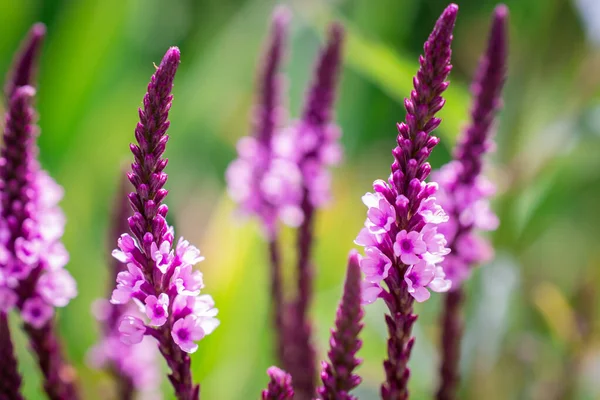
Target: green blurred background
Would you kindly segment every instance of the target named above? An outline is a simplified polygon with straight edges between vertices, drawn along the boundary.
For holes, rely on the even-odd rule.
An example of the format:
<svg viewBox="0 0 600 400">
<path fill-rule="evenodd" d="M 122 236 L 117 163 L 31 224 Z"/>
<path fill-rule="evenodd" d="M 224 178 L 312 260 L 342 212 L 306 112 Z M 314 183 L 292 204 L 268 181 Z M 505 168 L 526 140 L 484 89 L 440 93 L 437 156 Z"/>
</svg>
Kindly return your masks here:
<svg viewBox="0 0 600 400">
<path fill-rule="evenodd" d="M 265 369 L 272 364 L 272 334 L 269 329 L 266 249 L 255 222 L 240 224 L 232 215 L 233 205 L 224 192 L 224 170 L 235 155 L 235 140 L 248 132 L 256 66 L 274 2 L 261 0 L 45 0 L 0 0 L 0 74 L 4 75 L 23 35 L 35 20 L 48 25 L 39 78 L 40 143 L 42 163 L 66 190 L 63 206 L 69 220 L 64 239 L 72 258 L 68 267 L 78 282 L 80 295 L 59 313 L 59 323 L 68 355 L 77 368 L 86 399 L 111 399 L 111 378 L 86 366 L 85 353 L 98 337 L 98 327 L 90 313 L 91 301 L 107 294 L 108 221 L 122 163 L 131 159 L 128 149 L 147 82 L 168 46 L 179 45 L 182 51 L 182 63 L 176 81 L 168 157 L 171 218 L 178 232 L 200 247 L 207 259 L 199 266 L 205 274 L 206 291 L 215 297 L 222 325 L 201 343 L 193 358 L 194 377 L 202 384 L 203 399 L 253 399 L 266 384 Z M 492 236 L 498 254 L 494 262 L 476 271 L 468 285 L 467 326 L 463 348 L 461 399 L 600 399 L 600 332 L 597 288 L 600 283 L 600 210 L 600 0 L 510 0 L 510 68 L 497 135 L 498 151 L 490 157 L 488 172 L 500 190 L 493 204 L 501 219 L 501 228 Z M 291 116 L 297 116 L 315 56 L 328 20 L 341 19 L 348 31 L 341 87 L 336 108 L 346 154 L 345 163 L 334 171 L 334 203 L 318 215 L 316 254 L 316 295 L 313 308 L 319 353 L 323 356 L 341 288 L 346 256 L 366 214 L 360 199 L 374 179 L 388 176 L 396 123 L 405 117 L 401 99 L 408 94 L 422 46 L 446 0 L 300 0 L 291 3 L 294 13 L 287 70 Z M 439 131 L 442 141 L 431 161 L 435 168 L 447 161 L 456 136 L 466 120 L 469 107 L 468 86 L 484 43 L 494 0 L 460 0 L 454 45 L 452 82 Z M 411 387 L 414 400 L 430 398 L 437 381 L 440 294 L 417 306 L 416 347 L 413 353 Z M 383 373 L 381 364 L 385 351 L 384 307 L 378 303 L 367 308 L 361 375 L 365 378 L 357 393 L 361 399 L 376 399 Z M 27 399 L 41 399 L 38 373 L 21 336 L 16 333 Z M 285 232 L 288 261 L 293 253 L 293 235 Z M 171 396 L 170 387 L 164 383 L 165 399 Z"/>
</svg>

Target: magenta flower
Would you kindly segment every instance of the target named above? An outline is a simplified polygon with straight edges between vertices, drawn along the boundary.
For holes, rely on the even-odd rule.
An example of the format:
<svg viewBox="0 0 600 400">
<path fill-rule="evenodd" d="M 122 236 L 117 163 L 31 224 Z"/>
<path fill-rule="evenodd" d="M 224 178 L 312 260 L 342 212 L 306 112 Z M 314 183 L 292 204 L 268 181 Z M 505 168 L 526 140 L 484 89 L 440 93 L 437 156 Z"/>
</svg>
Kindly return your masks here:
<svg viewBox="0 0 600 400">
<path fill-rule="evenodd" d="M 202 322 L 193 315 L 187 315 L 186 317 L 178 319 L 173 326 L 172 335 L 174 341 L 182 350 L 188 353 L 193 353 L 197 350 L 198 346 L 195 342 L 201 340 L 206 334 L 202 326 Z"/>
<path fill-rule="evenodd" d="M 446 273 L 453 283 L 452 291 L 446 295 L 442 320 L 442 348 L 440 374 L 440 384 L 437 395 L 438 400 L 456 399 L 459 377 L 460 344 L 463 328 L 462 305 L 465 296 L 462 286 L 463 281 L 469 278 L 473 266 L 492 260 L 493 250 L 488 240 L 478 235 L 476 230 L 491 231 L 498 227 L 498 219 L 491 210 L 489 200 L 495 191 L 494 187 L 482 174 L 483 156 L 493 148 L 492 135 L 492 127 L 495 116 L 501 105 L 501 92 L 506 75 L 507 43 L 507 26 L 508 10 L 506 6 L 498 5 L 494 12 L 487 48 L 480 61 L 477 74 L 472 85 L 473 101 L 470 124 L 460 135 L 454 153 L 454 159 L 435 174 L 440 186 L 439 198 L 441 203 L 450 216 L 450 220 L 440 226 L 440 231 L 445 235 L 453 252 L 442 264 Z"/>
<path fill-rule="evenodd" d="M 422 235 L 418 232 L 414 231 L 408 232 L 405 230 L 401 230 L 396 237 L 396 241 L 393 246 L 395 255 L 400 258 L 401 262 L 407 265 L 416 264 L 421 260 L 421 255 L 426 252 L 427 248 L 426 244 L 422 239 Z"/>
<path fill-rule="evenodd" d="M 126 315 L 120 320 L 118 329 L 121 334 L 121 339 L 125 344 L 130 345 L 136 344 L 141 342 L 143 338 L 146 333 L 146 327 L 143 321 L 139 318 L 135 317 L 131 315 Z"/>
<path fill-rule="evenodd" d="M 36 24 L 32 28 L 20 51 L 13 62 L 13 68 L 5 85 L 6 114 L 0 160 L 0 294 L 6 301 L 2 306 L 4 313 L 15 307 L 21 314 L 25 330 L 41 371 L 45 390 L 50 399 L 70 400 L 78 398 L 72 377 L 59 373 L 70 368 L 62 355 L 61 346 L 57 339 L 53 321 L 54 307 L 64 307 L 76 294 L 75 282 L 64 268 L 68 260 L 68 254 L 60 241 L 64 230 L 65 218 L 58 206 L 63 194 L 62 188 L 42 169 L 37 159 L 38 151 L 36 140 L 40 132 L 35 122 L 37 118 L 32 105 L 36 91 L 33 86 L 37 59 L 46 28 L 41 24 Z"/>
<path fill-rule="evenodd" d="M 322 368 L 321 377 L 323 384 L 317 391 L 322 400 L 350 400 L 357 399 L 348 393 L 360 384 L 361 379 L 353 370 L 360 365 L 361 360 L 356 357 L 356 353 L 360 350 L 362 343 L 358 336 L 363 326 L 362 321 L 364 312 L 361 307 L 361 283 L 360 256 L 356 250 L 352 250 L 349 256 L 347 274 L 342 298 L 336 314 L 335 328 L 331 330 L 329 357 L 330 362 L 322 361 Z"/>
<path fill-rule="evenodd" d="M 138 305 L 131 303 L 127 305 L 113 304 L 104 299 L 98 299 L 93 304 L 92 310 L 102 329 L 102 337 L 89 351 L 87 357 L 88 362 L 92 367 L 105 370 L 111 374 L 115 382 L 118 395 L 120 399 L 132 399 L 138 392 L 138 397 L 146 399 L 159 399 L 162 372 L 158 360 L 159 352 L 154 338 L 147 336 L 142 338 L 140 342 L 132 345 L 123 343 L 119 329 L 122 316 L 127 315 L 143 318 L 144 316 Z M 126 194 L 130 189 L 128 180 L 123 176 L 114 206 L 109 241 L 114 243 L 127 228 L 127 220 L 130 210 L 129 204 Z M 114 287 L 114 281 L 120 273 L 126 271 L 126 266 L 118 260 L 111 257 L 110 268 L 112 279 L 110 283 L 111 292 Z M 123 302 L 127 302 L 130 298 L 127 294 Z M 130 267 L 136 267 L 130 262 Z M 145 330 L 140 329 L 143 335 Z M 143 281 L 141 275 L 139 279 Z"/>
<path fill-rule="evenodd" d="M 444 106 L 444 100 L 441 96 L 448 86 L 447 78 L 451 69 L 450 61 L 452 34 L 458 8 L 453 4 L 445 9 L 424 46 L 424 55 L 419 58 L 420 68 L 414 80 L 414 89 L 405 101 L 406 122 L 398 124 L 397 146 L 393 151 L 394 160 L 388 182 L 378 180 L 373 183 L 374 192 L 363 197 L 368 208 L 367 220 L 355 242 L 365 247 L 367 263 L 361 263 L 365 278 L 362 298 L 365 303 L 373 302 L 378 297 L 383 298 L 390 312 L 386 319 L 389 335 L 387 348 L 389 357 L 384 363 L 386 379 L 381 389 L 382 399 L 408 399 L 408 362 L 414 340 L 411 336 L 411 329 L 417 317 L 412 312 L 413 300 L 424 301 L 430 297 L 429 291 L 447 291 L 450 286 L 443 269 L 438 265 L 448 253 L 444 237 L 438 233 L 438 226 L 447 221 L 448 217 L 436 199 L 437 184 L 424 182 L 432 168 L 426 160 L 440 140 L 430 134 L 442 121 L 434 115 Z M 382 274 L 373 273 L 385 265 Z M 388 269 L 386 259 L 392 264 Z M 376 254 L 378 262 L 372 261 Z"/>
<path fill-rule="evenodd" d="M 296 397 L 300 399 L 311 399 L 315 391 L 316 368 L 315 351 L 311 343 L 312 327 L 307 315 L 312 297 L 312 282 L 314 273 L 312 264 L 313 228 L 317 208 L 326 204 L 330 197 L 330 184 L 329 165 L 340 160 L 341 150 L 338 141 L 341 132 L 333 122 L 333 109 L 339 72 L 341 68 L 342 49 L 344 34 L 342 26 L 334 23 L 330 26 L 326 45 L 322 49 L 316 64 L 313 80 L 307 94 L 301 119 L 279 133 L 276 139 L 275 150 L 280 157 L 295 162 L 302 173 L 303 189 L 300 205 L 303 215 L 303 220 L 298 230 L 297 241 L 297 291 L 298 295 L 294 303 L 289 306 L 290 322 L 288 328 L 288 340 L 284 360 L 284 365 L 294 379 Z"/>
<path fill-rule="evenodd" d="M 278 219 L 291 226 L 298 226 L 302 221 L 302 213 L 299 206 L 302 194 L 302 175 L 295 163 L 276 157 L 274 151 L 275 131 L 283 123 L 284 109 L 280 103 L 282 80 L 279 69 L 284 53 L 284 44 L 287 34 L 287 28 L 290 18 L 289 11 L 283 7 L 278 7 L 273 14 L 271 33 L 258 80 L 259 91 L 252 128 L 253 135 L 241 138 L 237 144 L 238 158 L 231 163 L 226 172 L 229 195 L 239 204 L 239 210 L 242 215 L 257 216 L 261 222 L 266 235 L 270 240 L 276 236 Z"/>
<path fill-rule="evenodd" d="M 294 391 L 292 385 L 292 377 L 284 371 L 274 366 L 267 369 L 270 380 L 267 389 L 263 390 L 262 395 L 262 400 L 292 400 L 294 397 Z"/>
<path fill-rule="evenodd" d="M 174 47 L 168 50 L 152 78 L 143 101 L 143 108 L 139 110 L 140 121 L 135 130 L 136 143 L 130 146 L 134 159 L 132 170 L 127 176 L 135 190 L 127 196 L 134 213 L 127 221 L 132 235 L 125 233 L 120 236 L 117 249 L 113 251 L 113 257 L 127 266 L 127 271 L 119 272 L 116 279 L 117 285 L 111 297 L 111 304 L 124 304 L 133 299 L 144 306 L 147 322 L 134 315 L 124 314 L 118 328 L 125 343 L 132 344 L 141 342 L 144 335 L 153 336 L 158 342 L 158 346 L 171 371 L 169 378 L 175 390 L 176 397 L 181 400 L 195 400 L 199 398 L 199 386 L 192 383 L 190 354 L 198 349 L 196 342 L 214 330 L 218 325 L 214 303 L 199 295 L 203 285 L 200 273 L 193 272 L 194 265 L 203 260 L 198 249 L 182 239 L 174 246 L 174 230 L 167 223 L 168 206 L 162 203 L 168 192 L 164 187 L 168 177 L 164 170 L 168 161 L 163 156 L 168 139 L 167 130 L 169 126 L 168 115 L 171 105 L 174 76 L 180 61 L 180 51 Z"/>
<path fill-rule="evenodd" d="M 367 218 L 365 225 L 371 234 L 380 234 L 385 233 L 390 230 L 391 226 L 396 220 L 396 213 L 395 208 L 391 206 L 385 197 L 379 193 L 366 193 L 362 199 L 364 204 L 368 207 Z"/>
<path fill-rule="evenodd" d="M 392 266 L 392 261 L 378 248 L 374 246 L 365 248 L 365 256 L 360 261 L 360 265 L 365 276 L 365 281 L 372 283 L 379 283 L 388 276 L 389 271 Z"/>
<path fill-rule="evenodd" d="M 166 321 L 168 316 L 169 296 L 165 293 L 161 293 L 158 298 L 152 295 L 147 296 L 145 300 L 146 308 L 146 314 L 150 321 L 150 325 L 158 326 L 162 326 Z"/>
</svg>

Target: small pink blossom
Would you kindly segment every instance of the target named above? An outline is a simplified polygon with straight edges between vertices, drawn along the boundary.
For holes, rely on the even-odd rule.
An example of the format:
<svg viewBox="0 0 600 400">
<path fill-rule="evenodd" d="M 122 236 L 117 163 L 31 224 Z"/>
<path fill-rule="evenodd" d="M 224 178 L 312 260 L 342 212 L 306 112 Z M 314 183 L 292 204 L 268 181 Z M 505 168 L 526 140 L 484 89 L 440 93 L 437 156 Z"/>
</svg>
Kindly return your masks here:
<svg viewBox="0 0 600 400">
<path fill-rule="evenodd" d="M 71 299 L 75 298 L 77 294 L 76 282 L 67 270 L 61 269 L 53 271 L 48 271 L 39 278 L 36 288 L 41 297 L 48 303 L 56 307 L 63 307 L 67 305 Z"/>
<path fill-rule="evenodd" d="M 419 233 L 415 231 L 407 232 L 406 230 L 402 230 L 397 234 L 395 243 L 394 244 L 394 252 L 397 257 L 399 257 L 404 264 L 409 265 L 419 262 L 421 258 L 420 255 L 424 253 L 427 249 L 425 242 L 421 238 Z"/>
<path fill-rule="evenodd" d="M 34 297 L 25 301 L 23 305 L 21 314 L 24 321 L 29 324 L 38 329 L 42 327 L 45 323 L 49 321 L 52 316 L 54 312 L 53 308 L 47 303 L 38 297 Z"/>
<path fill-rule="evenodd" d="M 425 223 L 438 224 L 446 222 L 450 219 L 444 210 L 436 201 L 436 197 L 429 197 L 422 201 L 419 207 L 418 213 L 421 215 Z"/>
<path fill-rule="evenodd" d="M 421 261 L 416 264 L 410 266 L 406 271 L 404 279 L 407 285 L 408 291 L 415 299 L 418 302 L 422 302 L 430 298 L 430 294 L 427 287 L 435 277 L 435 266 L 424 261 Z"/>
<path fill-rule="evenodd" d="M 153 241 L 150 249 L 152 260 L 154 260 L 158 269 L 164 274 L 166 273 L 170 266 L 172 262 L 174 257 L 171 248 L 171 243 L 165 240 L 161 243 L 159 248 Z"/>
<path fill-rule="evenodd" d="M 121 262 L 126 263 L 133 261 L 132 253 L 137 246 L 135 239 L 128 234 L 122 234 L 117 243 L 119 248 L 112 251 L 112 256 Z"/>
<path fill-rule="evenodd" d="M 17 300 L 17 296 L 14 291 L 7 287 L 0 287 L 0 312 L 4 313 L 8 313 L 16 304 Z"/>
<path fill-rule="evenodd" d="M 150 324 L 156 326 L 162 326 L 167 320 L 168 314 L 169 298 L 167 294 L 161 293 L 158 298 L 152 295 L 146 297 L 145 304 L 145 312 L 149 319 L 150 317 Z"/>
<path fill-rule="evenodd" d="M 354 242 L 356 244 L 362 246 L 376 246 L 380 243 L 379 242 L 377 238 L 377 235 L 373 234 L 365 227 L 366 228 L 362 228 Z"/>
<path fill-rule="evenodd" d="M 394 208 L 381 193 L 367 193 L 362 198 L 363 202 L 368 208 L 366 226 L 372 234 L 382 234 L 388 232 L 390 229 L 392 224 L 396 222 L 396 213 Z"/>
<path fill-rule="evenodd" d="M 373 283 L 365 281 L 361 281 L 361 294 L 362 296 L 361 300 L 362 304 L 370 304 L 374 302 L 378 299 L 380 294 L 383 290 L 379 283 Z"/>
<path fill-rule="evenodd" d="M 181 237 L 178 242 L 176 249 L 176 254 L 184 265 L 194 265 L 204 260 L 204 257 L 200 255 L 200 250 L 192 245 L 188 241 Z"/>
<path fill-rule="evenodd" d="M 189 295 L 197 295 L 204 286 L 203 281 L 203 277 L 202 272 L 193 270 L 193 269 L 191 264 L 184 264 L 184 265 L 176 267 L 171 278 L 171 284 L 175 286 L 178 294 Z"/>
<path fill-rule="evenodd" d="M 359 262 L 362 271 L 365 275 L 365 279 L 369 282 L 376 283 L 388 277 L 389 270 L 392 266 L 392 261 L 376 247 L 367 247 L 365 250 L 365 256 Z"/>
<path fill-rule="evenodd" d="M 194 342 L 201 340 L 205 336 L 205 332 L 198 322 L 197 318 L 193 315 L 189 315 L 184 318 L 178 320 L 173 324 L 173 328 L 171 334 L 174 341 L 184 352 L 193 353 L 198 349 L 198 345 Z"/>
<path fill-rule="evenodd" d="M 120 321 L 118 329 L 120 333 L 120 338 L 123 343 L 130 345 L 136 344 L 141 342 L 143 338 L 146 331 L 146 327 L 141 319 L 130 315 L 126 315 Z"/>
</svg>

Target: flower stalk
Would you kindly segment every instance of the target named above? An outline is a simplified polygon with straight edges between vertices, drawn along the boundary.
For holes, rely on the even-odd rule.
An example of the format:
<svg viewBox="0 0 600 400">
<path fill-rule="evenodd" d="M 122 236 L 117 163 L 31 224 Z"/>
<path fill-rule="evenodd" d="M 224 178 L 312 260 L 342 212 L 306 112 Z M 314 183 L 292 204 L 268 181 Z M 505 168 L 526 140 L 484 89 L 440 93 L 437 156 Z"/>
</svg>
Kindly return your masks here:
<svg viewBox="0 0 600 400">
<path fill-rule="evenodd" d="M 122 342 L 130 345 L 140 343 L 146 335 L 154 338 L 170 370 L 169 379 L 179 400 L 199 400 L 200 387 L 192 379 L 190 354 L 198 350 L 198 341 L 214 331 L 220 322 L 215 318 L 218 312 L 210 295 L 199 295 L 204 286 L 201 272 L 192 267 L 203 260 L 198 249 L 182 238 L 174 246 L 174 229 L 167 224 L 168 206 L 163 202 L 169 192 L 164 187 L 168 177 L 164 170 L 168 162 L 163 156 L 169 137 L 167 133 L 170 124 L 168 117 L 171 106 L 173 82 L 180 60 L 179 48 L 172 47 L 166 53 L 151 79 L 139 113 L 140 120 L 135 130 L 136 143 L 129 146 L 135 159 L 127 176 L 135 190 L 127 195 L 134 214 L 127 219 L 132 236 L 124 232 L 118 240 L 118 249 L 113 251 L 113 256 L 127 267 L 127 271 L 120 272 L 117 277 L 117 286 L 112 294 L 111 304 L 126 304 L 135 299 L 144 306 L 144 320 L 134 314 L 125 314 L 118 323 Z"/>
<path fill-rule="evenodd" d="M 475 229 L 490 231 L 498 227 L 498 219 L 490 209 L 489 198 L 494 194 L 494 186 L 482 176 L 483 157 L 491 148 L 492 127 L 495 116 L 501 105 L 501 92 L 506 75 L 507 41 L 506 35 L 508 11 L 505 5 L 498 5 L 494 11 L 487 48 L 480 61 L 477 73 L 472 85 L 473 101 L 470 123 L 459 138 L 454 154 L 454 160 L 442 168 L 435 176 L 440 185 L 440 202 L 450 215 L 450 220 L 441 226 L 440 230 L 446 237 L 452 252 L 444 262 L 444 269 L 453 283 L 453 288 L 445 297 L 443 311 L 441 318 L 442 330 L 440 381 L 437 396 L 438 400 L 452 400 L 457 398 L 459 374 L 460 344 L 464 327 L 462 308 L 465 296 L 462 282 L 468 278 L 474 265 L 489 261 L 493 256 L 493 249 L 485 239 L 474 234 Z"/>
<path fill-rule="evenodd" d="M 321 376 L 323 385 L 316 390 L 322 400 L 353 400 L 357 398 L 348 393 L 360 384 L 361 378 L 352 372 L 362 361 L 355 356 L 362 346 L 362 341 L 357 338 L 363 326 L 362 319 L 364 314 L 361 304 L 361 273 L 359 264 L 360 256 L 354 249 L 349 255 L 347 272 L 342 299 L 338 307 L 335 324 L 335 328 L 331 330 L 329 357 L 329 362 L 323 361 Z"/>
<path fill-rule="evenodd" d="M 413 300 L 421 302 L 430 298 L 429 290 L 443 292 L 449 289 L 450 285 L 440 264 L 449 251 L 445 246 L 447 241 L 437 230 L 438 225 L 449 219 L 434 197 L 438 185 L 424 182 L 432 169 L 427 159 L 440 140 L 430 134 L 442 121 L 434 116 L 443 106 L 445 101 L 441 96 L 448 86 L 447 78 L 451 70 L 450 64 L 452 33 L 458 9 L 455 4 L 451 4 L 443 12 L 424 46 L 424 54 L 419 58 L 420 68 L 414 80 L 414 88 L 409 99 L 405 99 L 406 121 L 398 125 L 397 147 L 393 151 L 394 160 L 388 182 L 379 179 L 373 183 L 374 193 L 367 193 L 362 200 L 368 208 L 365 226 L 354 242 L 365 247 L 365 256 L 361 261 L 361 268 L 365 276 L 363 291 L 363 300 L 366 304 L 382 297 L 389 310 L 389 314 L 385 316 L 389 337 L 387 345 L 387 358 L 384 362 L 386 378 L 381 388 L 382 399 L 407 399 L 409 373 L 408 362 L 414 342 L 412 327 L 417 317 L 413 312 Z"/>
</svg>

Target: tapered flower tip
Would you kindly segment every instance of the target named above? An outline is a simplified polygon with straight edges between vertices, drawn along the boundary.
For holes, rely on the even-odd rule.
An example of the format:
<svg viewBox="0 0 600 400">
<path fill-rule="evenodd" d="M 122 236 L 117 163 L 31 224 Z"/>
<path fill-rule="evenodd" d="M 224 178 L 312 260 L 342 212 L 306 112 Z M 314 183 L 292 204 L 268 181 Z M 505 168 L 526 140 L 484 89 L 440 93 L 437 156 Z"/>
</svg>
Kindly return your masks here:
<svg viewBox="0 0 600 400">
<path fill-rule="evenodd" d="M 163 69 L 170 68 L 176 68 L 180 62 L 180 51 L 178 47 L 173 46 L 168 49 L 163 58 L 159 67 L 159 68 Z"/>
<path fill-rule="evenodd" d="M 46 26 L 42 23 L 36 23 L 30 29 L 19 50 L 15 56 L 12 67 L 8 75 L 5 87 L 5 94 L 7 101 L 10 100 L 17 87 L 33 84 L 33 76 L 35 72 L 37 58 L 41 48 L 41 45 L 46 34 Z"/>
<path fill-rule="evenodd" d="M 291 19 L 291 11 L 287 6 L 283 5 L 278 5 L 274 10 L 272 16 L 272 22 L 276 29 L 282 29 L 288 24 Z"/>
<path fill-rule="evenodd" d="M 45 24 L 44 24 L 40 22 L 34 24 L 30 30 L 30 32 L 31 40 L 35 41 L 36 40 L 42 40 L 46 33 L 46 28 Z"/>
<path fill-rule="evenodd" d="M 490 33 L 490 51 L 497 51 L 501 52 L 500 57 L 504 57 L 506 49 L 507 23 L 508 15 L 509 13 L 507 5 L 501 4 L 496 7 L 494 11 L 492 25 Z"/>
<path fill-rule="evenodd" d="M 13 102 L 17 100 L 17 99 L 21 101 L 27 101 L 35 96 L 36 92 L 36 90 L 33 86 L 25 85 L 27 86 L 22 86 L 17 88 L 14 93 L 12 99 Z"/>
<path fill-rule="evenodd" d="M 270 366 L 267 370 L 270 380 L 267 389 L 263 390 L 262 395 L 262 400 L 291 400 L 294 396 L 294 392 L 292 384 L 292 378 L 289 374 L 275 366 Z"/>
<path fill-rule="evenodd" d="M 356 249 L 352 249 L 349 253 L 348 260 L 348 265 L 347 280 L 355 280 L 360 281 L 360 254 Z"/>
<path fill-rule="evenodd" d="M 494 16 L 496 20 L 505 20 L 508 16 L 509 11 L 507 6 L 504 4 L 500 4 L 495 7 L 494 12 Z"/>
<path fill-rule="evenodd" d="M 433 41 L 433 39 L 439 36 L 447 36 L 451 35 L 457 17 L 458 9 L 458 5 L 453 3 L 446 7 L 446 8 L 438 19 L 435 26 L 433 31 L 428 41 L 429 42 Z"/>
</svg>

